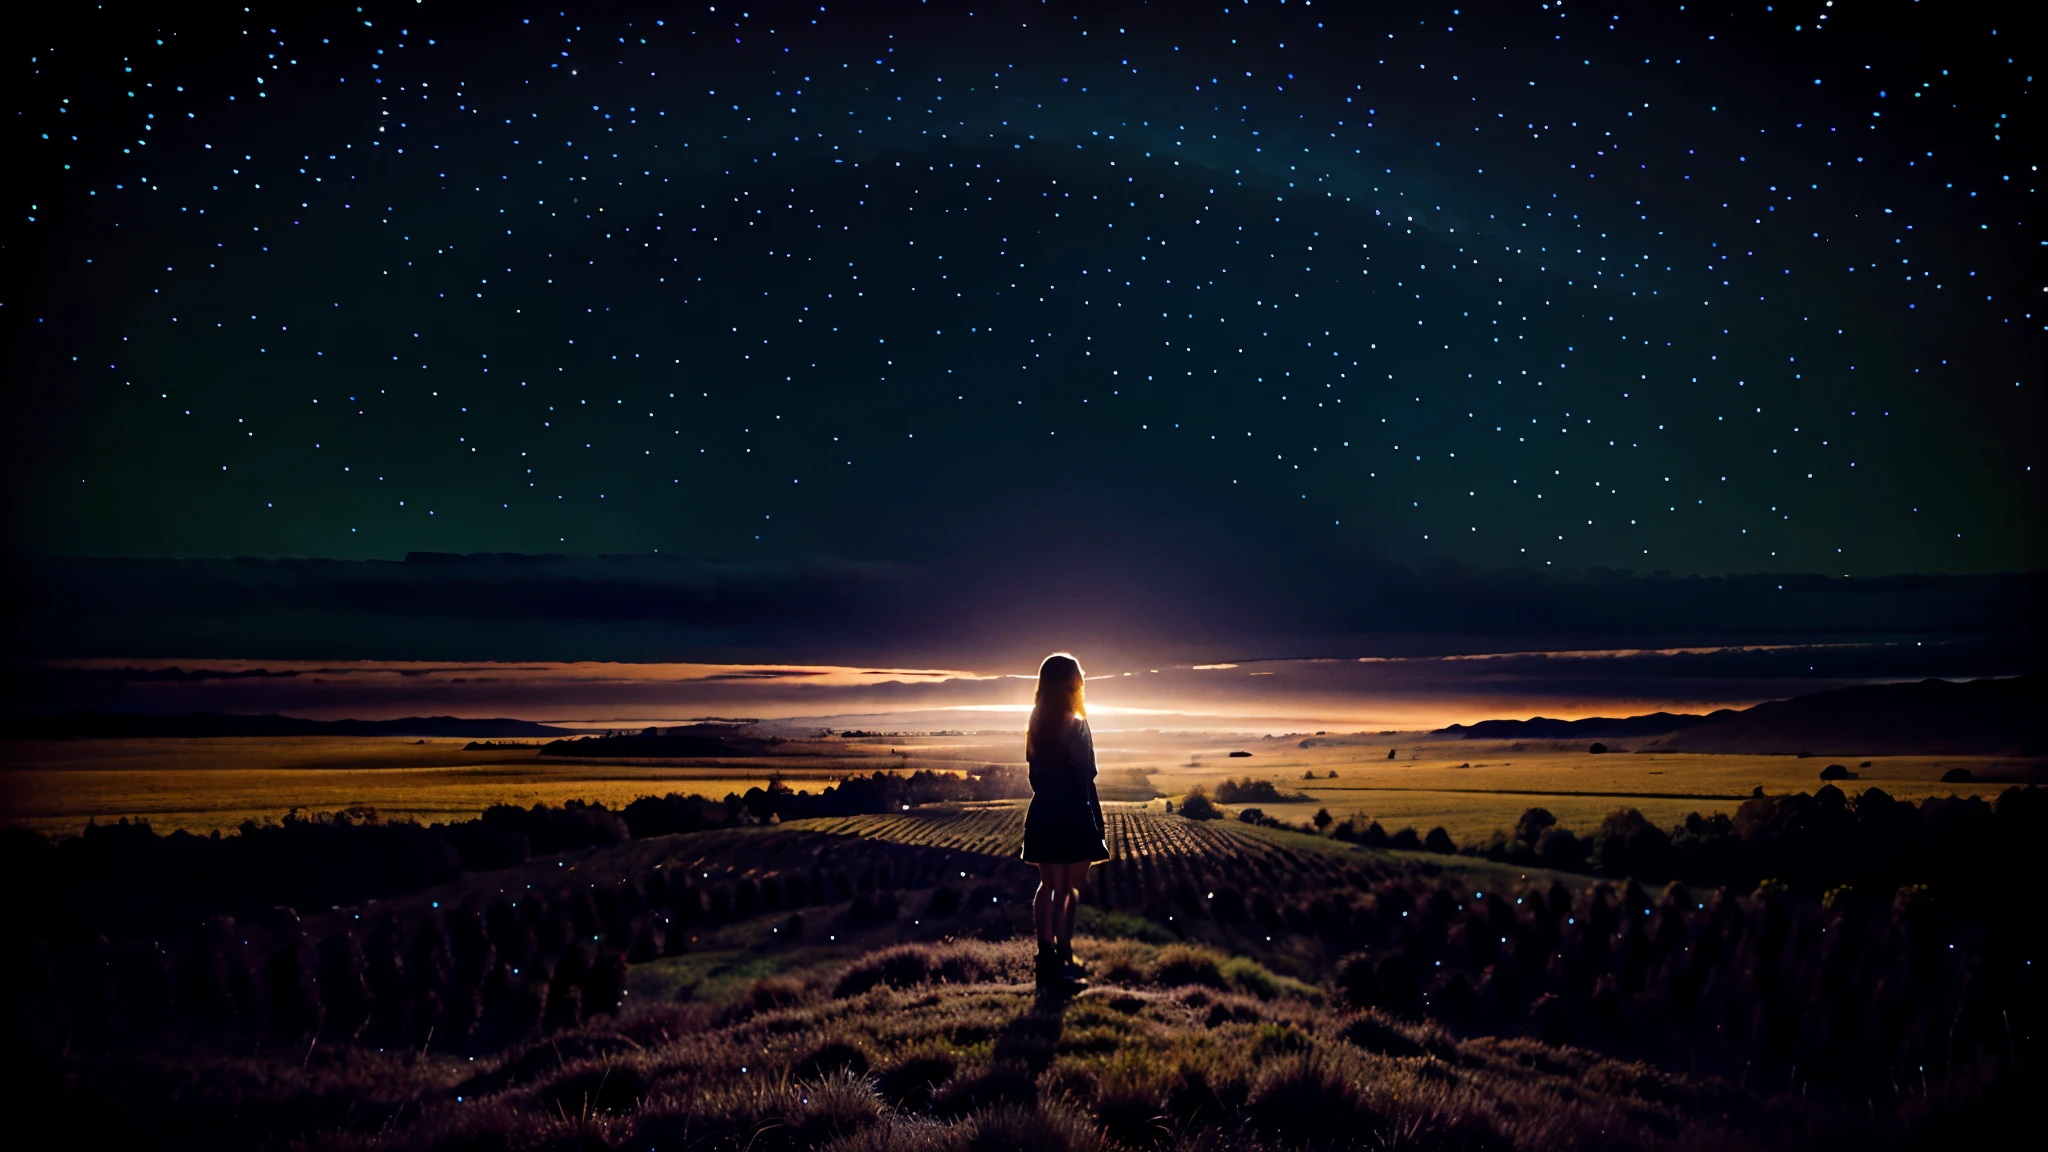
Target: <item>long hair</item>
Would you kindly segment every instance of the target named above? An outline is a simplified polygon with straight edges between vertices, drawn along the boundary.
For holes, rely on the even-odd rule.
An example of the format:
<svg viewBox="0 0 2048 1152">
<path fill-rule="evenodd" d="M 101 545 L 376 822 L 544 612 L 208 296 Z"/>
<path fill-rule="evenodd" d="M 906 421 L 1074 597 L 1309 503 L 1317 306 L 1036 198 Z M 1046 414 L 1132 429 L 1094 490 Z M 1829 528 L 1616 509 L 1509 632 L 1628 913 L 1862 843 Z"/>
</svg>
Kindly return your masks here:
<svg viewBox="0 0 2048 1152">
<path fill-rule="evenodd" d="M 1060 731 L 1069 717 L 1085 717 L 1083 694 L 1084 673 L 1073 655 L 1061 652 L 1050 655 L 1042 663 L 1027 734 L 1026 760 L 1033 758 L 1038 748 L 1057 746 Z"/>
</svg>

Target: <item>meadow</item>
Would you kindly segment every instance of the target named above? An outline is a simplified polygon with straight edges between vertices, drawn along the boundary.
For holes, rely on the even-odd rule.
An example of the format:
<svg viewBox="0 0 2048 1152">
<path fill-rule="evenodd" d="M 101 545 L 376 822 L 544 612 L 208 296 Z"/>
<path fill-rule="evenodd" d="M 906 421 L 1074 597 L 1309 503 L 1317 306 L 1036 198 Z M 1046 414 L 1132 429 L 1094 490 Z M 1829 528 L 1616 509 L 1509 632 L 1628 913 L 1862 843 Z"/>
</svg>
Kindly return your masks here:
<svg viewBox="0 0 2048 1152">
<path fill-rule="evenodd" d="M 494 803 L 558 805 L 572 798 L 622 808 L 636 797 L 678 790 L 717 798 L 781 779 L 794 787 L 818 789 L 850 773 L 928 769 L 953 772 L 1022 761 L 1017 734 L 997 733 L 792 741 L 781 756 L 667 761 L 589 761 L 538 757 L 535 747 L 464 751 L 465 741 L 311 737 L 271 739 L 12 741 L 0 745 L 0 821 L 62 835 L 91 820 L 144 819 L 159 829 L 203 833 L 302 812 L 373 808 L 387 817 L 438 821 L 472 818 Z M 1268 814 L 1297 825 L 1321 810 L 1396 827 L 1443 827 L 1461 844 L 1512 826 L 1525 808 L 1542 805 L 1564 826 L 1585 833 L 1618 806 L 1632 806 L 1665 827 L 1692 813 L 1730 812 L 1757 787 L 1774 794 L 1814 790 L 1829 759 L 1790 756 L 1593 753 L 1581 745 L 1433 739 L 1422 733 L 1186 733 L 1104 730 L 1097 741 L 1106 784 L 1131 772 L 1150 779 L 1158 807 L 1194 786 L 1249 776 L 1298 799 L 1260 805 Z M 2048 781 L 2039 761 L 1958 757 L 1876 757 L 1846 760 L 1855 788 L 1879 787 L 1900 800 L 1952 795 L 1991 798 L 2009 784 Z M 1971 772 L 1974 783 L 1942 783 L 1943 774 L 1959 767 Z"/>
</svg>

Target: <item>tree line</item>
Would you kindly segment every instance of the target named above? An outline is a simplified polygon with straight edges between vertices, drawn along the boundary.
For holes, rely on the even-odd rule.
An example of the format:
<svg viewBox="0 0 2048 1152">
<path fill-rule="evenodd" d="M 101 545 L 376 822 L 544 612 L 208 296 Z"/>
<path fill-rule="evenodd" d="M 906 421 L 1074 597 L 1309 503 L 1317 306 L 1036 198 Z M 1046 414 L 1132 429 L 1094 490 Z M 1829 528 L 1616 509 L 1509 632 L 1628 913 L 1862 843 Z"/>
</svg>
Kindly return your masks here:
<svg viewBox="0 0 2048 1152">
<path fill-rule="evenodd" d="M 614 812 L 601 803 L 570 800 L 558 806 L 494 804 L 475 819 L 428 824 L 383 818 L 371 807 L 318 814 L 289 813 L 277 823 L 245 822 L 231 834 L 159 833 L 145 821 L 90 823 L 77 835 L 54 840 L 21 827 L 0 829 L 0 893 L 10 933 L 37 937 L 54 947 L 70 947 L 103 935 L 112 941 L 180 938 L 211 914 L 245 919 L 281 906 L 303 914 L 416 891 L 473 873 L 508 868 L 534 858 L 621 844 L 633 839 L 794 819 L 884 813 L 924 804 L 1006 798 L 1030 793 L 1022 769 L 993 766 L 965 775 L 925 771 L 850 776 L 818 793 L 792 789 L 779 780 L 718 800 L 676 793 L 639 799 Z"/>
</svg>

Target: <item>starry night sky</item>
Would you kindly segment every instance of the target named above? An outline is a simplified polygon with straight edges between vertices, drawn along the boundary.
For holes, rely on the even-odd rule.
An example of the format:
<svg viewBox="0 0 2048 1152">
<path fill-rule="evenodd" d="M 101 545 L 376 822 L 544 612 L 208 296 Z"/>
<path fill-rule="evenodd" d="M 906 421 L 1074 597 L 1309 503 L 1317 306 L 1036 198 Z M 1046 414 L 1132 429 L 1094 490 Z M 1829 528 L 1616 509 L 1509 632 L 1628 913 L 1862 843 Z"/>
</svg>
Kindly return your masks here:
<svg viewBox="0 0 2048 1152">
<path fill-rule="evenodd" d="M 24 50 L 7 280 L 10 541 L 28 556 L 400 558 L 411 552 L 715 556 L 721 564 L 944 570 L 991 589 L 1055 582 L 1123 603 L 1163 595 L 1292 596 L 1304 574 L 1450 563 L 1475 571 L 1882 574 L 2019 572 L 2043 568 L 2039 135 L 2030 117 L 2039 38 L 1988 4 L 1773 4 L 907 3 L 871 5 L 238 5 L 80 9 Z"/>
</svg>

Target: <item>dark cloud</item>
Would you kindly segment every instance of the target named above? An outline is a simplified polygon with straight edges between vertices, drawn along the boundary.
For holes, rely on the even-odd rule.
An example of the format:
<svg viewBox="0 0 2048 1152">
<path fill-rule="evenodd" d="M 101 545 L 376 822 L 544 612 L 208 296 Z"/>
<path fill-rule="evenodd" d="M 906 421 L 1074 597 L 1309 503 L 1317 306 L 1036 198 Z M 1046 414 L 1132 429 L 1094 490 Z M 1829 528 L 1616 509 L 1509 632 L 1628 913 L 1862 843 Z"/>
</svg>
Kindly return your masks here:
<svg viewBox="0 0 2048 1152">
<path fill-rule="evenodd" d="M 1373 562 L 1313 564 L 1276 543 L 1260 562 L 1125 559 L 1115 552 L 1054 571 L 941 559 L 926 567 L 831 562 L 776 569 L 669 557 L 412 556 L 403 561 L 45 559 L 18 562 L 10 618 L 17 656 L 324 661 L 359 660 L 505 661 L 695 661 L 1028 670 L 1045 651 L 1068 647 L 1109 663 L 1198 662 L 1309 657 L 1422 656 L 1773 644 L 1848 644 L 1896 674 L 1919 674 L 1912 648 L 1974 653 L 2002 667 L 2040 648 L 2044 574 L 1832 578 L 1814 575 L 1673 576 L 1604 570 L 1554 575 L 1445 566 L 1420 570 Z M 1667 656 L 1661 665 L 1709 676 L 1736 656 Z M 1530 655 L 1494 667 L 1557 670 L 1565 658 Z M 1745 667 L 1780 657 L 1749 655 Z M 154 667 L 151 678 L 186 674 Z"/>
</svg>

